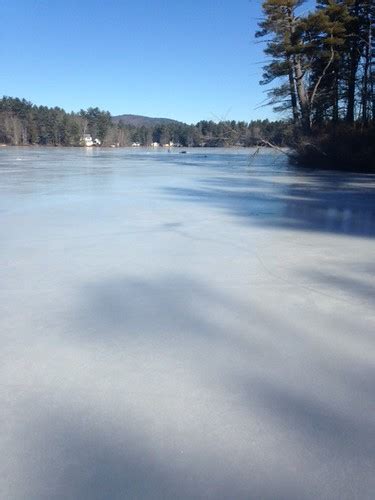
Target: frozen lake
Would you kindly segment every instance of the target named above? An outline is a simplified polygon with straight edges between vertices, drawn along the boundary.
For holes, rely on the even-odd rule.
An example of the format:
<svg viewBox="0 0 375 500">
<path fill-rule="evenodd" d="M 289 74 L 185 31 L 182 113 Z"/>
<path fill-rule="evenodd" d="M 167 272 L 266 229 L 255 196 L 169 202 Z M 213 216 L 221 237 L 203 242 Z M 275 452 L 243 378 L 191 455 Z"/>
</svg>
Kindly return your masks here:
<svg viewBox="0 0 375 500">
<path fill-rule="evenodd" d="M 375 176 L 293 171 L 279 155 L 242 150 L 193 150 L 186 154 L 129 150 L 1 148 L 0 153 L 0 375 L 0 498 L 9 500 L 98 499 L 369 499 L 375 496 Z"/>
</svg>

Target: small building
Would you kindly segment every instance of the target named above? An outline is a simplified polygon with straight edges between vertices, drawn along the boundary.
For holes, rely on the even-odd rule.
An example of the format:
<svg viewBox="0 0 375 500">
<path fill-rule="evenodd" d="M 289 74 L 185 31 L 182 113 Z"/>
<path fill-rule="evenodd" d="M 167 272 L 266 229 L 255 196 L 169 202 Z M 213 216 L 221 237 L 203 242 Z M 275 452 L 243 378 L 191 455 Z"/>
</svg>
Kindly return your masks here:
<svg viewBox="0 0 375 500">
<path fill-rule="evenodd" d="M 93 140 L 91 135 L 89 134 L 83 134 L 82 138 L 81 139 L 81 143 L 86 147 L 96 146 L 100 146 L 101 145 L 101 141 L 98 139 L 97 138 Z"/>
<path fill-rule="evenodd" d="M 159 143 L 157 142 L 152 142 L 151 145 L 151 147 L 159 147 Z"/>
<path fill-rule="evenodd" d="M 138 142 L 134 142 L 133 144 L 132 142 L 132 147 L 139 147 L 142 145 Z"/>
<path fill-rule="evenodd" d="M 84 146 L 89 147 L 94 145 L 94 143 L 90 134 L 83 134 L 81 141 Z"/>
</svg>

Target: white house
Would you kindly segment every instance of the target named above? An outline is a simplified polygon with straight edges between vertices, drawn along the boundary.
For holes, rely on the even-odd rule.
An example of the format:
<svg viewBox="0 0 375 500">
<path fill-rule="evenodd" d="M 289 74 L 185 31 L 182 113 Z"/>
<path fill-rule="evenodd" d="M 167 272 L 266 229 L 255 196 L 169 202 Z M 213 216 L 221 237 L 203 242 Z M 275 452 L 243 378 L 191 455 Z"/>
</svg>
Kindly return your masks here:
<svg viewBox="0 0 375 500">
<path fill-rule="evenodd" d="M 89 134 L 83 134 L 82 138 L 81 139 L 81 144 L 82 142 L 84 146 L 89 147 L 96 145 L 94 146 L 99 146 L 101 145 L 101 141 L 98 139 L 93 140 L 91 135 Z"/>
<path fill-rule="evenodd" d="M 81 143 L 82 142 L 84 146 L 89 147 L 94 145 L 94 142 L 90 134 L 84 134 L 81 139 Z"/>
</svg>

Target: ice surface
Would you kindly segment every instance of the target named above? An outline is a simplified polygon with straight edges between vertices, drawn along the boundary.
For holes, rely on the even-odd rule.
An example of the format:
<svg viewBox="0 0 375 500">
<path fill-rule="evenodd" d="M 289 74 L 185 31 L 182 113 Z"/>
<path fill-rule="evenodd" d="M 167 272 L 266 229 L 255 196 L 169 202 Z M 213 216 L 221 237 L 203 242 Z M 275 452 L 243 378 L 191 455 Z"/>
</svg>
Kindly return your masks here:
<svg viewBox="0 0 375 500">
<path fill-rule="evenodd" d="M 0 394 L 0 497 L 9 500 L 175 498 L 250 499 L 374 499 L 375 477 L 375 176 L 292 170 L 279 155 L 242 150 L 193 150 L 186 154 L 124 150 L 28 148 L 2 148 L 0 155 L 0 369 L 1 379 Z"/>
</svg>

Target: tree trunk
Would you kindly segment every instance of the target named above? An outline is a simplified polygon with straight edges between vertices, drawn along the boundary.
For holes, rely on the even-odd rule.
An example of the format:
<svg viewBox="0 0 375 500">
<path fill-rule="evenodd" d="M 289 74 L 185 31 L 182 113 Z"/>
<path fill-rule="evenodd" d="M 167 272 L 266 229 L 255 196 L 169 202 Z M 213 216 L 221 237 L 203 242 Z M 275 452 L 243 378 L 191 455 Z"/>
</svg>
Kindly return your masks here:
<svg viewBox="0 0 375 500">
<path fill-rule="evenodd" d="M 346 121 L 350 123 L 354 123 L 355 94 L 356 76 L 357 71 L 358 61 L 354 61 L 355 56 L 353 54 L 351 57 L 351 65 L 348 83 L 347 106 Z"/>
<path fill-rule="evenodd" d="M 290 57 L 291 70 L 289 73 L 289 79 L 292 75 L 293 80 L 293 84 L 290 82 L 292 106 L 293 106 L 293 98 L 295 101 L 294 103 L 293 114 L 294 119 L 297 119 L 297 123 L 300 121 L 303 130 L 306 134 L 310 132 L 310 114 L 308 98 L 303 80 L 303 75 L 299 55 L 295 54 Z M 293 10 L 289 7 L 287 9 L 288 29 L 290 40 L 291 45 L 295 32 L 295 25 L 296 19 Z M 299 105 L 300 113 L 298 113 L 298 103 Z"/>
<path fill-rule="evenodd" d="M 362 87 L 362 121 L 365 125 L 368 120 L 368 97 L 369 91 L 368 86 L 369 60 L 370 62 L 369 54 L 370 52 L 368 44 L 366 44 L 364 58 L 363 80 Z"/>
<path fill-rule="evenodd" d="M 370 108 L 372 112 L 372 120 L 375 124 L 375 62 L 373 58 L 375 51 L 375 46 L 373 38 L 373 32 L 375 29 L 375 7 L 370 13 L 370 20 L 369 39 L 368 44 L 369 42 L 369 68 L 370 76 L 369 74 L 370 84 L 370 90 L 369 94 Z"/>
<path fill-rule="evenodd" d="M 293 58 L 293 66 L 294 70 L 296 87 L 301 113 L 301 122 L 302 128 L 305 133 L 309 133 L 311 129 L 311 122 L 309 102 L 308 97 L 304 83 L 303 78 L 303 73 L 301 67 L 301 63 L 299 58 L 296 54 Z"/>
<path fill-rule="evenodd" d="M 347 99 L 347 106 L 346 121 L 350 123 L 354 123 L 355 98 L 356 78 L 359 60 L 358 33 L 359 32 L 355 32 L 352 40 L 350 49 L 349 70 L 348 86 Z M 357 18 L 359 11 L 359 0 L 355 0 L 354 17 Z"/>
<path fill-rule="evenodd" d="M 333 102 L 332 119 L 335 124 L 339 121 L 339 85 L 337 73 L 335 70 L 334 82 L 333 97 Z"/>
<path fill-rule="evenodd" d="M 297 99 L 296 91 L 295 80 L 293 73 L 293 68 L 291 64 L 291 61 L 289 61 L 289 71 L 288 75 L 289 81 L 290 92 L 292 108 L 293 118 L 293 122 L 295 125 L 298 123 L 299 117 Z"/>
</svg>

